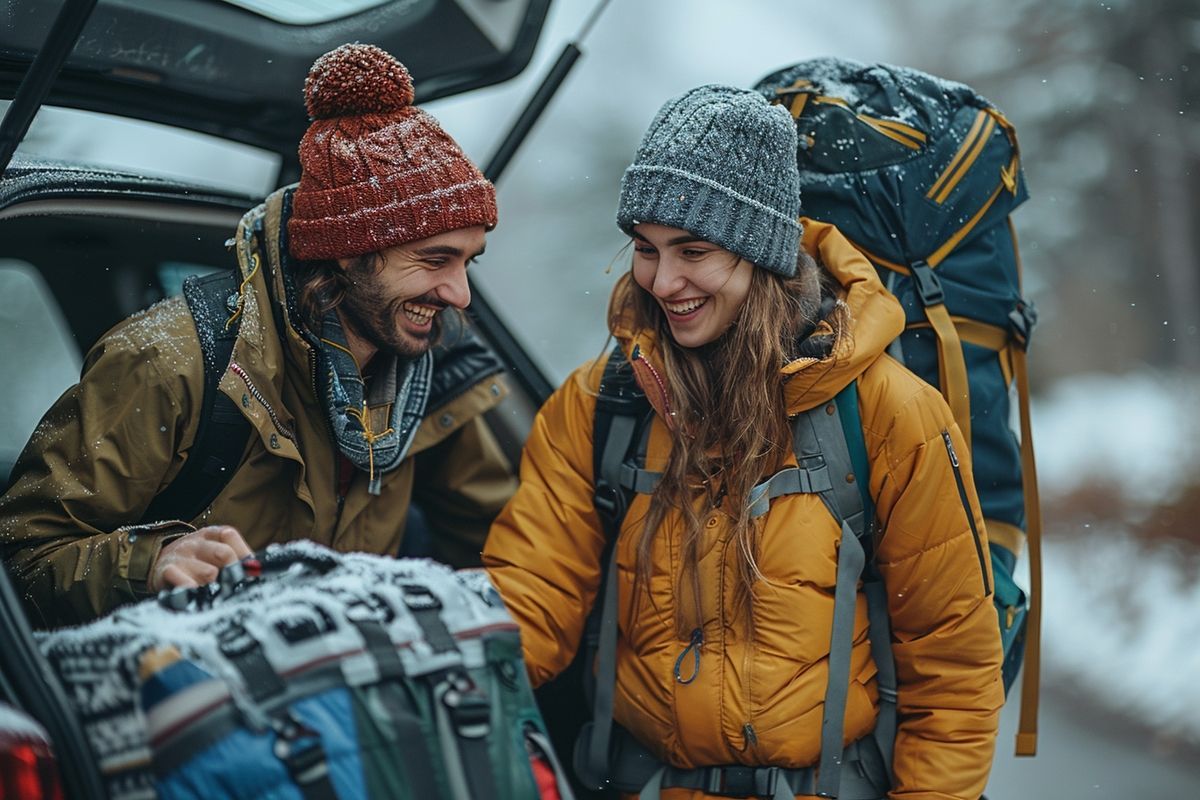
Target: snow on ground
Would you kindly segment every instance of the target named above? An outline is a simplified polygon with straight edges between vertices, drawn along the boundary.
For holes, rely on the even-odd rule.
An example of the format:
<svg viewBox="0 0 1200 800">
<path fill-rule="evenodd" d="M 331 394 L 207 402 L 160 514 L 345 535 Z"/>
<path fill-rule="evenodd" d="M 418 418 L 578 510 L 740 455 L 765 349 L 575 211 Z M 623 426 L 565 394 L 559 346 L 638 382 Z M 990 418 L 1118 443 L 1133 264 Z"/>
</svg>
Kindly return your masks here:
<svg viewBox="0 0 1200 800">
<path fill-rule="evenodd" d="M 1200 378 L 1148 370 L 1136 373 L 1075 376 L 1059 381 L 1045 397 L 1034 403 L 1032 420 L 1040 486 L 1043 495 L 1062 494 L 1089 482 L 1120 483 L 1128 501 L 1149 506 L 1169 499 L 1189 481 L 1195 481 L 1194 467 L 1200 466 L 1200 420 L 1194 412 L 1200 402 Z"/>
<path fill-rule="evenodd" d="M 1092 695 L 1099 704 L 1127 715 L 1169 735 L 1200 745 L 1200 683 L 1196 678 L 1200 672 L 1200 586 L 1197 554 L 1184 555 L 1179 549 L 1160 546 L 1149 548 L 1116 530 L 1096 530 L 1094 537 L 1050 541 L 1045 545 L 1043 569 L 1045 600 L 1043 635 L 1043 678 L 1049 682 L 1067 683 Z"/>
<path fill-rule="evenodd" d="M 1200 552 L 1183 545 L 1139 542 L 1131 537 L 1122 519 L 1092 525 L 1050 520 L 1044 552 L 1043 678 L 1048 682 L 1070 682 L 1089 691 L 1099 704 L 1131 716 L 1164 732 L 1200 745 L 1200 681 Z M 1194 410 L 1200 397 L 1200 379 L 1147 372 L 1117 376 L 1082 376 L 1064 381 L 1033 407 L 1033 420 L 1041 493 L 1047 500 L 1097 480 L 1117 487 L 1134 511 L 1169 501 L 1190 481 L 1196 481 L 1200 455 Z"/>
</svg>

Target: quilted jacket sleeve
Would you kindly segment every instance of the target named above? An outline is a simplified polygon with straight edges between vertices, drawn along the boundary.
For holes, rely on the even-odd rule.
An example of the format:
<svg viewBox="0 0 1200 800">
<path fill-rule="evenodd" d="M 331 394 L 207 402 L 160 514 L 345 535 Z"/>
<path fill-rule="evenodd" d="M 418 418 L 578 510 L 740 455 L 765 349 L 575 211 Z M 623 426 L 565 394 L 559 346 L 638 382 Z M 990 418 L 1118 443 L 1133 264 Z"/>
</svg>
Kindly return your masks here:
<svg viewBox="0 0 1200 800">
<path fill-rule="evenodd" d="M 935 390 L 911 376 L 894 374 L 891 382 L 913 383 L 915 390 L 901 392 L 910 398 L 888 419 L 878 419 L 879 429 L 867 432 L 877 450 L 872 472 L 883 530 L 876 555 L 887 590 L 898 678 L 900 723 L 895 749 L 893 789 L 889 796 L 895 800 L 977 800 L 985 788 L 993 753 L 1003 692 L 1000 676 L 1001 648 L 992 597 L 992 582 L 985 529 L 973 483 L 967 448 L 946 404 Z"/>
<path fill-rule="evenodd" d="M 597 593 L 604 536 L 593 506 L 592 421 L 595 399 L 583 385 L 581 369 L 553 394 L 538 414 L 522 455 L 519 489 L 492 526 L 483 554 L 484 562 L 507 607 L 520 625 L 526 662 L 532 682 L 537 686 L 553 678 L 571 662 L 579 645 L 585 621 Z"/>
</svg>

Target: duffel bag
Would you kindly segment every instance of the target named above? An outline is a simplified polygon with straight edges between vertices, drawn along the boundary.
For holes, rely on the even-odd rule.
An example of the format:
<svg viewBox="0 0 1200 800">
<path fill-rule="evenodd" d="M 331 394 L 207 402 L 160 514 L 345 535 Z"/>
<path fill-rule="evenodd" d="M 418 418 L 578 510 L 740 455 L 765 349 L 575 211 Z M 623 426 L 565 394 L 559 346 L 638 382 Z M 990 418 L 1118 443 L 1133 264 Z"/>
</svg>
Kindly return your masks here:
<svg viewBox="0 0 1200 800">
<path fill-rule="evenodd" d="M 456 572 L 432 561 L 336 553 L 307 541 L 276 545 L 222 571 L 219 582 L 197 589 L 181 589 L 124 609 L 92 624 L 41 634 L 39 645 L 71 696 L 113 799 L 251 798 L 273 800 L 396 799 L 510 800 L 570 798 L 567 781 L 552 752 L 524 670 L 518 630 L 482 572 Z"/>
</svg>

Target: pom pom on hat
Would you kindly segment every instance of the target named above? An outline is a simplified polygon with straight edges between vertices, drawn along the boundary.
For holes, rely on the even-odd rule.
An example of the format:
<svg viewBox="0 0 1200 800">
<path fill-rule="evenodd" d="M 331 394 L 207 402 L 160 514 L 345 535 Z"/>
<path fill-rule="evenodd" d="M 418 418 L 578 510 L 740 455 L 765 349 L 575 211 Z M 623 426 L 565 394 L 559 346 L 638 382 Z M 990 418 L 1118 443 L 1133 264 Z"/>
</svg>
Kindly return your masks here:
<svg viewBox="0 0 1200 800">
<path fill-rule="evenodd" d="M 322 56 L 312 65 L 304 86 L 306 106 L 310 118 L 317 119 L 377 113 L 392 113 L 412 104 L 414 95 L 412 79 L 406 67 L 390 54 L 375 45 L 353 43 L 343 45 Z"/>
</svg>

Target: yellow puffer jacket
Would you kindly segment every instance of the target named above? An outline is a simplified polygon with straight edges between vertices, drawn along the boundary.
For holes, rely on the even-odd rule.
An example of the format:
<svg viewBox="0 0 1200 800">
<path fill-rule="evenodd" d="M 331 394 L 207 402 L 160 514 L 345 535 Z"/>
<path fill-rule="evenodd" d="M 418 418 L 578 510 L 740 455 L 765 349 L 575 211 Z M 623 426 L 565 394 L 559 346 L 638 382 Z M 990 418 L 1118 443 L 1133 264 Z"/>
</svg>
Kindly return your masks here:
<svg viewBox="0 0 1200 800">
<path fill-rule="evenodd" d="M 887 588 L 900 694 L 892 799 L 977 800 L 986 784 L 1003 696 L 999 670 L 1001 656 L 985 534 L 963 441 L 946 404 L 936 391 L 882 352 L 903 326 L 902 309 L 882 287 L 869 263 L 832 227 L 807 220 L 804 243 L 843 285 L 854 322 L 853 334 L 830 360 L 803 359 L 783 367 L 790 411 L 797 413 L 830 401 L 841 388 L 857 378 L 870 470 L 870 488 L 882 529 L 875 556 Z M 637 545 L 649 497 L 638 495 L 625 517 L 618 545 L 620 604 L 615 719 L 660 758 L 682 768 L 733 763 L 803 767 L 818 761 L 840 529 L 817 495 L 788 495 L 773 501 L 763 532 L 759 565 L 767 580 L 754 589 L 754 640 L 729 605 L 738 565 L 726 516 L 715 511 L 706 522 L 699 569 L 704 626 L 699 671 L 693 683 L 677 683 L 672 670 L 689 642 L 677 636 L 675 621 L 682 597 L 678 563 L 680 525 L 670 521 L 654 542 L 654 574 L 635 617 L 633 583 Z M 594 364 L 582 366 L 540 410 L 523 456 L 520 488 L 491 529 L 483 557 L 492 578 L 522 629 L 526 662 L 535 685 L 547 681 L 571 663 L 598 588 L 605 537 L 593 506 L 592 422 L 601 369 Z M 870 733 L 875 722 L 875 666 L 869 653 L 866 599 L 859 592 L 844 736 L 848 743 Z M 662 470 L 670 447 L 666 426 L 656 417 L 649 438 L 646 469 Z M 628 354 L 636 343 L 661 373 L 654 342 L 644 331 L 615 330 Z M 958 455 L 968 501 L 959 494 L 949 444 Z M 668 789 L 663 798 L 701 797 L 700 793 Z"/>
</svg>

